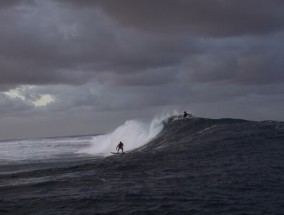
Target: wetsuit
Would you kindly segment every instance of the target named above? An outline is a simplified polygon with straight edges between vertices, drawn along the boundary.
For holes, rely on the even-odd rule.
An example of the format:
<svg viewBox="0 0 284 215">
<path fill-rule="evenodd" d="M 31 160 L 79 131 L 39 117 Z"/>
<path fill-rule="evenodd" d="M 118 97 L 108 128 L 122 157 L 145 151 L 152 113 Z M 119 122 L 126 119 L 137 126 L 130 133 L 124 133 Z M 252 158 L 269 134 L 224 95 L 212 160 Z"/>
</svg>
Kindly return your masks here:
<svg viewBox="0 0 284 215">
<path fill-rule="evenodd" d="M 121 141 L 117 146 L 117 148 L 116 146 L 118 153 L 120 149 L 121 149 L 123 153 L 123 143 Z"/>
</svg>

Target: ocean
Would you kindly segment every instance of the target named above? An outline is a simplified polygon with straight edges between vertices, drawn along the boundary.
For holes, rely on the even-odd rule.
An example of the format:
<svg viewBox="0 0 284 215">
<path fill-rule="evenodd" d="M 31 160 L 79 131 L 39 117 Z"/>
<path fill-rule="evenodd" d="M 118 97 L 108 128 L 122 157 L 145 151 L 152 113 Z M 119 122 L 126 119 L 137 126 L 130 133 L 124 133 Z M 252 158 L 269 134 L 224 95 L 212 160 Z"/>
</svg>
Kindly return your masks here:
<svg viewBox="0 0 284 215">
<path fill-rule="evenodd" d="M 184 119 L 180 117 L 170 117 L 166 119 L 155 120 L 151 123 L 144 123 L 132 120 L 125 123 L 110 134 L 74 137 L 31 139 L 4 141 L 0 142 L 0 214 L 32 214 L 36 215 L 77 214 L 148 214 L 237 215 L 284 215 L 284 122 L 272 121 L 263 121 L 259 122 L 236 119 L 211 119 L 195 117 Z M 120 140 L 125 144 L 125 154 L 111 155 Z"/>
</svg>

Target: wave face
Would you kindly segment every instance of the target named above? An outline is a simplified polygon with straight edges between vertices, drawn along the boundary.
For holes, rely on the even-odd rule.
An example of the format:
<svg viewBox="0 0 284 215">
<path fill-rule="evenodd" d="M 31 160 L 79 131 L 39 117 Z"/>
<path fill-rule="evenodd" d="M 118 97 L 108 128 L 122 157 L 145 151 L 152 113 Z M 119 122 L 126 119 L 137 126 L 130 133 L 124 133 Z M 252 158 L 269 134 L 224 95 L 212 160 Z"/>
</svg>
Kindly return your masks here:
<svg viewBox="0 0 284 215">
<path fill-rule="evenodd" d="M 172 117 L 162 123 L 158 123 L 157 129 L 151 129 L 150 124 L 141 124 L 134 121 L 128 122 L 109 135 L 92 138 L 88 145 L 72 151 L 75 155 L 80 150 L 87 150 L 86 159 L 54 163 L 51 165 L 36 167 L 36 164 L 20 164 L 0 165 L 1 172 L 0 183 L 0 214 L 151 214 L 228 214 L 232 215 L 247 214 L 284 214 L 283 196 L 284 188 L 284 122 L 268 121 L 258 122 L 234 119 L 211 119 L 191 117 L 186 119 L 179 117 Z M 124 154 L 103 157 L 91 156 L 107 152 L 113 146 L 109 139 L 116 137 L 128 144 L 127 140 L 120 139 L 130 133 L 136 138 L 130 136 L 129 143 L 134 139 L 140 144 L 129 146 L 130 151 Z M 141 131 L 141 140 L 138 134 L 134 135 L 134 129 Z M 22 167 L 17 171 L 11 171 L 15 166 Z M 97 142 L 97 138 L 102 138 L 101 142 Z M 97 148 L 91 147 L 97 143 Z M 108 146 L 103 147 L 102 142 Z"/>
<path fill-rule="evenodd" d="M 158 117 L 153 119 L 151 123 L 145 123 L 134 120 L 127 121 L 113 132 L 108 134 L 97 136 L 93 138 L 91 146 L 85 148 L 78 151 L 78 153 L 83 153 L 95 155 L 99 155 L 106 156 L 111 155 L 111 152 L 116 152 L 116 147 L 121 140 L 125 144 L 124 150 L 129 151 L 139 147 L 147 143 L 155 137 L 161 132 L 163 128 L 163 124 L 162 122 L 166 120 L 166 117 Z"/>
</svg>

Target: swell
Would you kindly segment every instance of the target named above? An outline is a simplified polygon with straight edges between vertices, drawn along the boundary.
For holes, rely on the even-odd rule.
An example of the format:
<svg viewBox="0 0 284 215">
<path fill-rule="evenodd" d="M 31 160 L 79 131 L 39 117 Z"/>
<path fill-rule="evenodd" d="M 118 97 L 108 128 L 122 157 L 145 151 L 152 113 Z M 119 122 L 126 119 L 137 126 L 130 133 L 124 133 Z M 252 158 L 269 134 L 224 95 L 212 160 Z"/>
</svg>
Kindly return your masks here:
<svg viewBox="0 0 284 215">
<path fill-rule="evenodd" d="M 185 142 L 189 141 L 195 137 L 204 135 L 211 134 L 215 131 L 228 127 L 228 129 L 232 129 L 234 127 L 241 127 L 244 125 L 250 125 L 256 123 L 256 122 L 246 120 L 225 118 L 221 119 L 213 119 L 193 117 L 185 118 L 185 119 L 178 116 L 173 116 L 163 122 L 164 128 L 154 139 L 147 144 L 133 151 L 135 152 L 143 150 L 144 152 L 150 151 L 164 149 L 171 145 L 171 143 Z"/>
<path fill-rule="evenodd" d="M 162 154 L 173 148 L 177 151 L 182 150 L 186 151 L 195 144 L 203 144 L 204 146 L 210 144 L 216 144 L 222 142 L 234 142 L 235 146 L 241 143 L 252 143 L 256 141 L 263 142 L 267 140 L 272 140 L 281 141 L 284 137 L 284 123 L 271 121 L 257 122 L 238 119 L 212 119 L 192 117 L 185 119 L 180 119 L 176 117 L 171 117 L 163 122 L 164 128 L 159 134 L 148 143 L 121 156 L 99 157 L 88 158 L 84 161 L 76 161 L 72 162 L 48 164 L 46 168 L 31 170 L 24 165 L 20 167 L 24 170 L 18 172 L 6 174 L 1 174 L 1 179 L 29 177 L 29 176 L 38 177 L 49 175 L 63 174 L 74 171 L 84 171 L 93 168 L 105 168 L 109 165 L 113 165 L 113 163 L 126 159 L 131 161 L 131 159 L 135 160 L 140 159 L 140 156 L 146 156 L 150 153 L 155 154 Z"/>
<path fill-rule="evenodd" d="M 283 143 L 284 127 L 282 122 L 259 122 L 230 119 L 209 119 L 199 118 L 177 119 L 173 117 L 164 123 L 164 128 L 161 133 L 145 145 L 125 154 L 99 158 L 80 164 L 62 167 L 54 167 L 41 170 L 12 174 L 2 177 L 3 182 L 15 179 L 24 182 L 0 188 L 3 198 L 0 202 L 0 206 L 8 212 L 23 214 L 87 214 L 99 213 L 104 214 L 150 214 L 170 214 L 281 214 L 283 210 L 283 203 L 282 199 L 284 186 L 283 181 L 284 147 Z"/>
</svg>

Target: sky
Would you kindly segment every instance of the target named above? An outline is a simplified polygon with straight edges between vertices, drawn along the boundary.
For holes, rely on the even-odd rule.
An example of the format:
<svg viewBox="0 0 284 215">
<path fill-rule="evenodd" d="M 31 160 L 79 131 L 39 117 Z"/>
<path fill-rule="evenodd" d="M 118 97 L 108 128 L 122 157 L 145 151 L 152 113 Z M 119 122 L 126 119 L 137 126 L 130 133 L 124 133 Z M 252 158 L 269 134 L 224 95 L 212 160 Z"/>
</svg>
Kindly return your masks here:
<svg viewBox="0 0 284 215">
<path fill-rule="evenodd" d="M 108 133 L 129 119 L 150 120 L 156 115 L 176 111 L 180 112 L 187 111 L 198 117 L 219 118 L 239 118 L 251 120 L 284 120 L 284 0 L 118 0 L 0 0 L 0 139 L 8 139 Z"/>
</svg>

